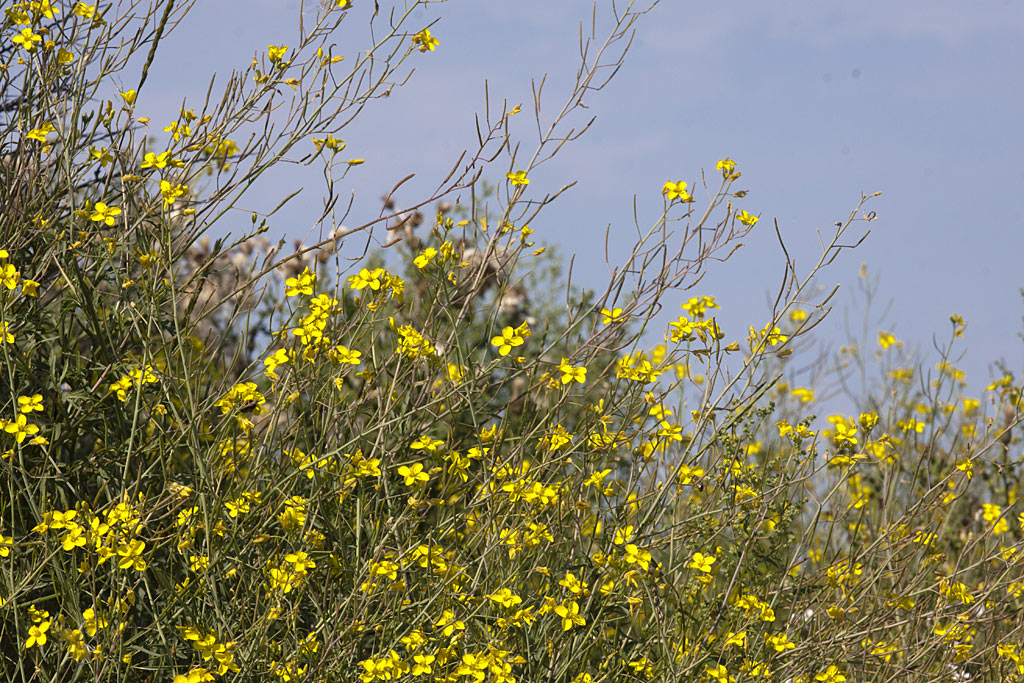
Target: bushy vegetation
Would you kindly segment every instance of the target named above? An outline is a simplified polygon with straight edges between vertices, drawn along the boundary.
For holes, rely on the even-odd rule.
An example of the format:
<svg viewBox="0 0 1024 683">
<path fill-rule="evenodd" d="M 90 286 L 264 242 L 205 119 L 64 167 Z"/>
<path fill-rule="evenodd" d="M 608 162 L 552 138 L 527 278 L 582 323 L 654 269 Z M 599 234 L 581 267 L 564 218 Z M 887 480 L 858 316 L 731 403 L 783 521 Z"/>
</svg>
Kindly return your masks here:
<svg viewBox="0 0 1024 683">
<path fill-rule="evenodd" d="M 837 351 L 830 366 L 803 343 L 827 314 L 830 296 L 817 288 L 829 263 L 866 233 L 868 196 L 826 236 L 818 264 L 801 272 L 780 248 L 783 283 L 770 316 L 741 331 L 720 328 L 715 297 L 695 289 L 706 267 L 718 267 L 760 221 L 734 161 L 722 158 L 695 183 L 673 179 L 639 196 L 662 208 L 598 293 L 575 289 L 543 245 L 544 208 L 561 194 L 529 184 L 532 172 L 580 135 L 570 116 L 615 73 L 646 6 L 601 5 L 611 31 L 584 36 L 574 87 L 552 108 L 537 95 L 538 144 L 530 153 L 508 131 L 520 108 L 493 108 L 479 122 L 479 143 L 431 195 L 400 206 L 396 187 L 377 217 L 350 216 L 337 190 L 354 182 L 360 162 L 345 155 L 344 127 L 446 40 L 410 19 L 423 0 L 379 8 L 366 0 L 331 0 L 289 45 L 270 45 L 205 100 L 166 122 L 146 117 L 147 73 L 162 40 L 193 4 L 30 0 L 5 7 L 0 66 L 0 671 L 15 681 L 443 681 L 490 682 L 1015 680 L 1024 673 L 1019 446 L 1012 437 L 1022 398 L 1009 373 L 973 399 L 952 360 L 965 323 L 954 314 L 946 348 L 926 365 L 884 330 Z M 296 161 L 324 170 L 319 241 L 290 250 L 266 240 L 270 216 L 252 215 L 251 230 L 228 237 L 223 227 L 246 192 L 274 190 L 260 179 L 271 166 Z M 369 43 L 335 54 L 331 35 L 351 21 L 369 21 Z M 852 415 L 816 416 L 816 396 L 838 388 L 859 407 Z M 798 386 L 796 370 L 811 360 L 824 369 L 814 385 Z M 658 313 L 682 308 L 666 327 Z"/>
</svg>

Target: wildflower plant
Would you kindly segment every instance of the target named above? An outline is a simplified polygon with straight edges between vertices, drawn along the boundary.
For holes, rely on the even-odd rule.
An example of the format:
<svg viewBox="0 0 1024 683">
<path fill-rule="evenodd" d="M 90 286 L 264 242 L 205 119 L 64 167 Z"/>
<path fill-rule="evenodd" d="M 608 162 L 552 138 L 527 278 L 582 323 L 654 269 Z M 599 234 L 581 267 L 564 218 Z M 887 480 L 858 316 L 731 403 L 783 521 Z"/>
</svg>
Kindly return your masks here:
<svg viewBox="0 0 1024 683">
<path fill-rule="evenodd" d="M 196 4 L 30 0 L 5 7 L 0 50 L 0 668 L 14 680 L 550 681 L 943 680 L 989 671 L 1021 676 L 1022 574 L 1017 424 L 1022 390 L 1004 373 L 979 397 L 968 397 L 953 358 L 966 323 L 954 314 L 949 342 L 928 378 L 887 326 L 833 360 L 835 370 L 798 385 L 795 357 L 828 311 L 829 294 L 816 289 L 829 264 L 865 233 L 867 198 L 824 235 L 819 261 L 800 271 L 780 247 L 783 286 L 770 312 L 741 331 L 719 326 L 715 297 L 692 291 L 711 262 L 726 260 L 750 231 L 764 229 L 734 160 L 725 157 L 698 180 L 669 179 L 642 197 L 657 213 L 599 292 L 583 292 L 561 277 L 543 239 L 546 208 L 562 191 L 544 193 L 534 170 L 582 134 L 573 121 L 589 92 L 608 85 L 649 5 L 608 3 L 608 34 L 583 34 L 583 60 L 575 81 L 552 111 L 538 92 L 539 142 L 527 153 L 507 125 L 520 107 L 487 108 L 476 148 L 436 192 L 399 207 L 393 189 L 379 218 L 338 215 L 339 185 L 355 180 L 362 158 L 343 158 L 345 125 L 447 43 L 443 27 L 414 24 L 424 0 L 396 4 L 385 26 L 373 12 L 374 43 L 336 54 L 332 37 L 364 3 L 329 0 L 293 39 L 262 47 L 204 103 L 184 104 L 173 122 L 147 116 L 148 70 L 163 39 Z M 226 237 L 222 221 L 269 169 L 287 157 L 324 170 L 320 239 L 289 252 L 265 239 L 275 214 L 253 215 L 249 230 Z M 843 390 L 858 410 L 815 420 L 817 396 Z M 851 389 L 848 368 L 858 367 L 862 388 Z M 656 314 L 667 306 L 680 313 L 667 323 Z M 559 300 L 553 283 L 578 294 Z"/>
</svg>

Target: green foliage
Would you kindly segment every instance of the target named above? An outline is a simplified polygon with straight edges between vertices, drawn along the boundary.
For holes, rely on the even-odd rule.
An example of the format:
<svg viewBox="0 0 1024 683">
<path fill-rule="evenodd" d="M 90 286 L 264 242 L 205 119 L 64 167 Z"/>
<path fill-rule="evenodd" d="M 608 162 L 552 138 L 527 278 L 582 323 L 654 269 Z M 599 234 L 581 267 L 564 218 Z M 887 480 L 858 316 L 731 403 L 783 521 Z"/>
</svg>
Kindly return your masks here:
<svg viewBox="0 0 1024 683">
<path fill-rule="evenodd" d="M 398 86 L 401 66 L 444 46 L 427 28 L 409 25 L 419 1 L 403 5 L 369 47 L 338 60 L 330 50 L 332 32 L 354 17 L 381 19 L 344 0 L 326 4 L 293 47 L 271 45 L 197 112 L 188 107 L 149 142 L 146 72 L 163 37 L 192 5 L 69 5 L 38 0 L 9 6 L 3 27 L 0 152 L 0 666 L 10 680 L 553 681 L 944 680 L 1021 675 L 1022 577 L 1019 451 L 1012 435 L 1022 397 L 1009 374 L 971 400 L 951 359 L 964 324 L 957 316 L 933 378 L 926 378 L 889 333 L 844 349 L 818 387 L 795 386 L 801 344 L 830 309 L 812 286 L 870 215 L 859 205 L 829 236 L 817 264 L 801 274 L 786 260 L 783 287 L 771 315 L 737 339 L 717 324 L 715 298 L 688 294 L 710 262 L 727 258 L 759 221 L 744 208 L 735 161 L 723 158 L 702 182 L 702 201 L 685 181 L 665 182 L 661 212 L 597 293 L 575 289 L 542 245 L 543 209 L 562 192 L 539 195 L 528 176 L 578 134 L 568 118 L 621 62 L 635 23 L 649 8 L 616 11 L 608 37 L 584 36 L 586 58 L 575 83 L 528 159 L 508 131 L 509 109 L 481 123 L 479 150 L 432 195 L 346 231 L 335 213 L 335 186 L 362 162 L 342 159 L 344 126 L 371 100 Z M 287 255 L 264 239 L 272 216 L 254 216 L 248 233 L 216 239 L 222 219 L 286 157 L 323 169 L 326 180 L 322 239 Z M 862 388 L 848 396 L 863 412 L 817 420 L 815 391 L 848 386 L 855 367 Z M 684 313 L 662 330 L 658 312 L 681 301 Z M 138 87 L 110 98 L 115 80 Z M 149 55 L 136 74 L 129 54 Z M 255 123 L 267 132 L 240 144 Z"/>
</svg>

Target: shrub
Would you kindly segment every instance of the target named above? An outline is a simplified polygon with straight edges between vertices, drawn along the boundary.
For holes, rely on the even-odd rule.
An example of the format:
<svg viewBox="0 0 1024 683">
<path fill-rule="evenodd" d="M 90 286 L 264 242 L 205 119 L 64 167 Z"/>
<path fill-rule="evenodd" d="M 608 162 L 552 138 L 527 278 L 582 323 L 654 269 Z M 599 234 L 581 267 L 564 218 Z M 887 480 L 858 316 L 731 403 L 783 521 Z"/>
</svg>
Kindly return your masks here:
<svg viewBox="0 0 1024 683">
<path fill-rule="evenodd" d="M 609 35 L 586 38 L 578 79 L 529 158 L 508 132 L 508 108 L 482 122 L 479 145 L 433 195 L 399 208 L 393 190 L 380 217 L 343 230 L 334 186 L 362 161 L 344 158 L 343 128 L 370 101 L 397 87 L 405 60 L 428 59 L 439 38 L 410 19 L 422 0 L 405 4 L 366 51 L 334 56 L 329 38 L 363 3 L 338 0 L 324 6 L 293 46 L 270 46 L 196 110 L 186 107 L 150 143 L 144 111 L 148 69 L 163 37 L 192 6 L 32 2 L 10 5 L 3 29 L 0 255 L 0 356 L 2 360 L 0 656 L 11 680 L 557 681 L 686 680 L 952 680 L 1021 673 L 1021 518 L 1012 516 L 1021 477 L 1011 439 L 1021 395 L 1009 374 L 991 385 L 984 400 L 967 398 L 951 352 L 965 325 L 957 315 L 934 377 L 925 379 L 889 333 L 878 334 L 879 353 L 843 349 L 833 380 L 879 361 L 879 379 L 851 397 L 863 412 L 814 420 L 815 388 L 795 386 L 793 354 L 829 310 L 813 283 L 873 215 L 860 204 L 831 234 L 816 265 L 803 273 L 784 260 L 784 283 L 771 314 L 739 338 L 717 325 L 715 298 L 691 291 L 710 262 L 726 259 L 759 220 L 746 206 L 735 161 L 721 159 L 700 186 L 669 179 L 661 189 L 663 210 L 595 295 L 572 288 L 529 226 L 561 191 L 541 196 L 529 183 L 533 170 L 578 135 L 568 117 L 623 59 L 634 25 L 649 8 L 615 11 Z M 295 158 L 324 169 L 326 200 L 320 241 L 288 254 L 265 239 L 269 216 L 253 215 L 251 230 L 229 239 L 216 227 L 272 166 Z M 657 313 L 680 298 L 684 312 L 662 330 Z M 139 83 L 115 96 L 114 79 Z"/>
</svg>

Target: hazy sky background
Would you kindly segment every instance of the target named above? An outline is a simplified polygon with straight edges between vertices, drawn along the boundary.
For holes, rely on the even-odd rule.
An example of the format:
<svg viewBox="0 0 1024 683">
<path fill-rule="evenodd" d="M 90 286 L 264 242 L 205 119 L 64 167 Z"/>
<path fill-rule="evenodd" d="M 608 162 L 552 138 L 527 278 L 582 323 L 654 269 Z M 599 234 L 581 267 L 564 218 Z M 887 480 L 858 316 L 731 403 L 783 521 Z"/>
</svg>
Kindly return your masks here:
<svg viewBox="0 0 1024 683">
<path fill-rule="evenodd" d="M 1016 0 L 865 0 L 855 3 L 814 0 L 743 0 L 709 4 L 666 0 L 638 23 L 636 40 L 621 72 L 606 90 L 587 99 L 596 123 L 586 137 L 530 176 L 538 194 L 576 179 L 577 185 L 531 224 L 540 240 L 560 245 L 564 254 L 576 253 L 575 272 L 583 286 L 600 287 L 606 276 L 602 239 L 607 225 L 622 248 L 632 243 L 634 195 L 642 218 L 654 218 L 661 208 L 660 186 L 668 179 L 695 181 L 725 155 L 737 161 L 748 196 L 740 206 L 763 218 L 744 249 L 727 263 L 717 264 L 694 294 L 714 294 L 723 306 L 720 318 L 728 338 L 744 338 L 747 325 L 766 322 L 769 292 L 777 289 L 783 262 L 771 224 L 775 218 L 799 267 L 809 267 L 820 251 L 816 231 L 846 217 L 864 192 L 885 192 L 868 206 L 879 215 L 865 244 L 840 258 L 820 281 L 843 286 L 832 318 L 819 329 L 826 338 L 844 340 L 844 310 L 859 320 L 849 305 L 861 262 L 880 275 L 879 308 L 894 300 L 884 327 L 911 345 L 930 352 L 933 337 L 948 339 L 950 312 L 960 312 L 968 322 L 963 366 L 976 393 L 990 380 L 992 360 L 1021 368 L 1022 268 L 1021 198 L 1024 194 L 1024 98 L 1019 83 L 1024 60 L 1024 5 Z M 435 187 L 463 150 L 475 144 L 474 114 L 483 110 L 485 77 L 494 102 L 524 105 L 513 132 L 530 151 L 537 138 L 531 104 L 530 82 L 548 73 L 548 107 L 561 106 L 578 64 L 578 21 L 590 19 L 590 0 L 450 0 L 416 16 L 419 25 L 443 17 L 431 30 L 441 42 L 436 52 L 412 56 L 417 71 L 408 85 L 369 107 L 360 121 L 344 132 L 349 154 L 367 159 L 346 181 L 357 194 L 353 225 L 378 215 L 380 195 L 410 172 L 418 175 L 397 198 L 409 202 Z M 161 53 L 146 88 L 137 105 L 137 113 L 172 119 L 183 98 L 197 105 L 212 73 L 244 67 L 269 44 L 296 44 L 299 4 L 292 0 L 200 1 Z M 273 177 L 280 194 L 307 184 L 300 202 L 272 222 L 275 235 L 305 236 L 320 207 L 319 170 L 298 167 Z M 355 0 L 350 32 L 338 38 L 340 55 L 364 48 L 368 0 Z M 501 179 L 505 168 L 494 166 L 490 178 Z"/>
</svg>

